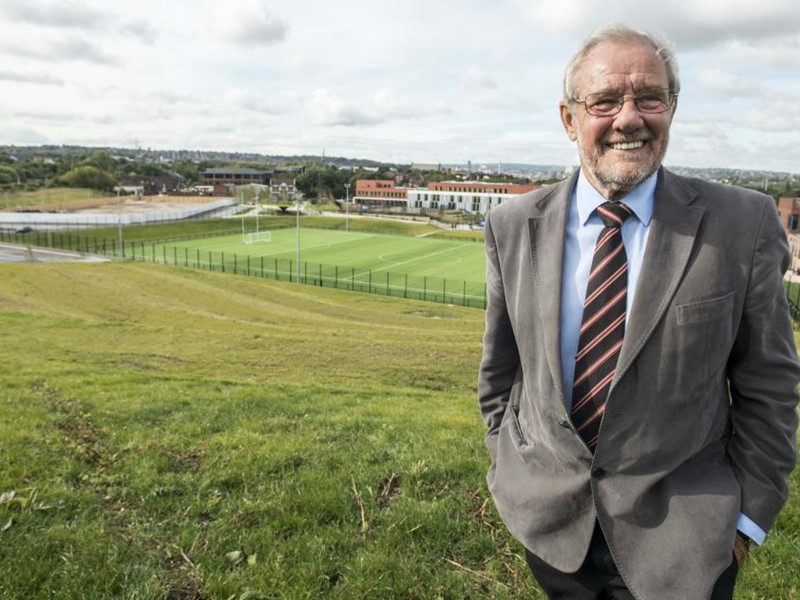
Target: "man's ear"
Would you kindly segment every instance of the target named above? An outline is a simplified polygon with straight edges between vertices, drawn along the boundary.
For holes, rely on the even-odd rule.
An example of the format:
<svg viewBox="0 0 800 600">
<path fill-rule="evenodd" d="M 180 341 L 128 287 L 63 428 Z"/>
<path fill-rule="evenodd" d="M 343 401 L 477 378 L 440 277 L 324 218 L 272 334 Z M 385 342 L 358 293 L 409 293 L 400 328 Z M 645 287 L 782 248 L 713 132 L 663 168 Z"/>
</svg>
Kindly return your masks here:
<svg viewBox="0 0 800 600">
<path fill-rule="evenodd" d="M 570 140 L 574 142 L 577 140 L 577 124 L 575 121 L 575 116 L 566 101 L 562 100 L 559 104 L 560 115 L 563 126 Z"/>
<path fill-rule="evenodd" d="M 674 116 L 677 110 L 678 101 L 678 97 L 676 96 L 671 110 L 670 121 L 670 125 L 674 117 Z"/>
</svg>

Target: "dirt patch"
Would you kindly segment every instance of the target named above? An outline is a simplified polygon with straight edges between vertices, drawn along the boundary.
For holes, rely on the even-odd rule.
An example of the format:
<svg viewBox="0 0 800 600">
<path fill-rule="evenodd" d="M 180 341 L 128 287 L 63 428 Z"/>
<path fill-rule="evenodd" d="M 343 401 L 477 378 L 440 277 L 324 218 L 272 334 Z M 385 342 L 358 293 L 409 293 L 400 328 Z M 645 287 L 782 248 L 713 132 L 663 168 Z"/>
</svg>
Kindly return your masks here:
<svg viewBox="0 0 800 600">
<path fill-rule="evenodd" d="M 163 200 L 153 199 L 144 200 L 124 199 L 120 202 L 113 198 L 98 199 L 92 207 L 84 207 L 73 210 L 66 211 L 78 214 L 116 214 L 120 213 L 127 214 L 153 213 L 181 211 L 208 203 L 211 199 L 207 197 L 191 197 L 190 201 L 180 200 L 165 196 Z"/>
</svg>

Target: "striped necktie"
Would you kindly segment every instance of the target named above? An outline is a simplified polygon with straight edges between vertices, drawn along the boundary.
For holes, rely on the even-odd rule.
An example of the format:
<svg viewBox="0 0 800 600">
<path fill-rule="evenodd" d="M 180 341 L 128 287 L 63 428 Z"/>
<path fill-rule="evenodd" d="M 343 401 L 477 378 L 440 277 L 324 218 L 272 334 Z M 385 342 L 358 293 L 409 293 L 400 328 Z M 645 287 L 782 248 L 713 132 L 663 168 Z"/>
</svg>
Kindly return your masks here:
<svg viewBox="0 0 800 600">
<path fill-rule="evenodd" d="M 620 227 L 633 212 L 628 206 L 619 202 L 606 202 L 598 207 L 597 211 L 605 226 L 599 235 L 594 252 L 584 305 L 577 352 L 571 416 L 574 424 L 589 448 L 593 451 L 596 446 L 607 396 L 623 342 L 626 310 L 627 278 L 627 259 Z"/>
</svg>

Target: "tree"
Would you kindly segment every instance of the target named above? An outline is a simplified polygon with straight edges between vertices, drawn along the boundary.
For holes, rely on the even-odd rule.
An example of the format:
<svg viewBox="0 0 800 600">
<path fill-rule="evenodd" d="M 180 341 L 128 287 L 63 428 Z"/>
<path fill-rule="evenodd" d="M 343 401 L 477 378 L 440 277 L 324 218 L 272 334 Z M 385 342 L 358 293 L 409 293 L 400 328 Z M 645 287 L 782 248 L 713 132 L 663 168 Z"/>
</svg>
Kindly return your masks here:
<svg viewBox="0 0 800 600">
<path fill-rule="evenodd" d="M 99 170 L 107 172 L 113 172 L 115 169 L 117 161 L 109 154 L 104 151 L 95 151 L 90 157 L 81 162 L 83 165 L 96 167 Z"/>
<path fill-rule="evenodd" d="M 173 165 L 174 171 L 183 177 L 186 184 L 191 185 L 197 184 L 201 179 L 201 174 L 197 164 L 190 162 L 178 162 Z"/>
<path fill-rule="evenodd" d="M 7 185 L 16 184 L 20 183 L 19 173 L 10 167 L 4 166 L 0 166 L 0 185 Z"/>
<path fill-rule="evenodd" d="M 112 175 L 93 166 L 81 166 L 72 169 L 58 178 L 60 183 L 69 187 L 87 188 L 105 191 L 111 190 L 116 183 L 116 179 Z"/>
</svg>

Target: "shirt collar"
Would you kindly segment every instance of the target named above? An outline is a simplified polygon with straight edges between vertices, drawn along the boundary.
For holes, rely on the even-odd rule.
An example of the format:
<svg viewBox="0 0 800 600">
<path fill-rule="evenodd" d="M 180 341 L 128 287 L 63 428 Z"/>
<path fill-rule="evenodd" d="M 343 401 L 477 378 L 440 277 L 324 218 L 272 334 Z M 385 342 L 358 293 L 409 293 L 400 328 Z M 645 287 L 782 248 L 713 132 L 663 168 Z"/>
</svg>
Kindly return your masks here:
<svg viewBox="0 0 800 600">
<path fill-rule="evenodd" d="M 644 181 L 626 195 L 622 200 L 631 209 L 642 224 L 648 226 L 652 216 L 658 171 L 656 171 Z M 589 182 L 581 169 L 575 189 L 578 214 L 581 226 L 585 225 L 598 206 L 607 201 Z"/>
</svg>

